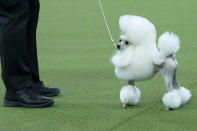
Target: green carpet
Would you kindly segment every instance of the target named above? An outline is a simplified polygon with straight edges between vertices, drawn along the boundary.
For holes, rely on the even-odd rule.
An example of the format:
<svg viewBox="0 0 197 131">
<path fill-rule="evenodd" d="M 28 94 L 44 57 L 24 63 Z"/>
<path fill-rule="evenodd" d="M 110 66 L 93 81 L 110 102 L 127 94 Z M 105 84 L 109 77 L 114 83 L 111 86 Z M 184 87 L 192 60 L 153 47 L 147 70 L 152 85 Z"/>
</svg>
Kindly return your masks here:
<svg viewBox="0 0 197 131">
<path fill-rule="evenodd" d="M 156 25 L 158 36 L 166 30 L 172 31 L 178 34 L 181 40 L 181 50 L 176 54 L 179 64 L 178 73 L 180 84 L 191 90 L 193 95 L 191 101 L 179 109 L 171 111 L 165 111 L 161 99 L 166 90 L 161 74 L 157 74 L 152 80 L 144 82 L 136 83 L 142 93 L 141 100 L 137 106 L 125 109 L 122 108 L 119 98 L 119 93 L 121 86 L 126 85 L 128 82 L 121 81 L 116 78 L 114 74 L 114 68 L 110 62 L 110 58 L 115 50 L 107 33 L 97 0 L 41 0 L 41 9 L 37 37 L 38 35 L 38 49 L 40 73 L 41 77 L 45 84 L 55 86 L 61 88 L 61 95 L 54 98 L 56 104 L 50 108 L 40 109 L 10 108 L 0 105 L 0 131 L 82 131 L 119 130 L 124 131 L 128 130 L 133 131 L 196 131 L 197 123 L 197 83 L 196 78 L 197 70 L 196 66 L 197 48 L 197 18 L 196 14 L 197 8 L 197 0 L 103 0 L 103 6 L 114 38 L 118 41 L 119 33 L 118 20 L 120 15 L 127 14 L 131 14 L 143 16 L 147 18 Z M 0 85 L 0 101 L 3 101 L 5 89 L 1 80 Z"/>
</svg>

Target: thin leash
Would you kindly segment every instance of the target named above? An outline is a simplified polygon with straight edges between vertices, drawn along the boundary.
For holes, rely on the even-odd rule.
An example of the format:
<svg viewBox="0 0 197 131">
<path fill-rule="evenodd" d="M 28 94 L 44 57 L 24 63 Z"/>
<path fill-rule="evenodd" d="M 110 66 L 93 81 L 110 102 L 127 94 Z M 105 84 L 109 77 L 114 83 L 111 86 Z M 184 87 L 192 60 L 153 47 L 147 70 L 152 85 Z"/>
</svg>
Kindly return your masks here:
<svg viewBox="0 0 197 131">
<path fill-rule="evenodd" d="M 112 42 L 115 47 L 116 47 L 116 44 L 114 40 L 110 31 L 110 29 L 107 22 L 104 12 L 102 5 L 101 0 L 99 0 L 99 3 L 102 14 L 104 18 L 105 24 L 107 29 Z"/>
</svg>

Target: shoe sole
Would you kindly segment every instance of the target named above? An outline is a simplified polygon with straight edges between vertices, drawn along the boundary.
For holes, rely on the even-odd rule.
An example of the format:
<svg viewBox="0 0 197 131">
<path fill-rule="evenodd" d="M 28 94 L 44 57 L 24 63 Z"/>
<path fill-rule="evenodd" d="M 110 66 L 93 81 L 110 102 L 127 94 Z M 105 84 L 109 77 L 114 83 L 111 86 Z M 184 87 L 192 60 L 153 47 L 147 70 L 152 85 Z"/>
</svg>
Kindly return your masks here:
<svg viewBox="0 0 197 131">
<path fill-rule="evenodd" d="M 50 93 L 46 94 L 39 94 L 47 97 L 51 97 L 56 96 L 60 94 L 60 90 L 59 90 L 56 92 L 52 93 L 48 94 Z"/>
<path fill-rule="evenodd" d="M 19 107 L 32 108 L 36 108 L 49 107 L 54 104 L 54 102 L 41 104 L 39 105 L 32 105 L 26 104 L 19 102 L 7 100 L 4 100 L 4 106 L 11 107 Z"/>
</svg>

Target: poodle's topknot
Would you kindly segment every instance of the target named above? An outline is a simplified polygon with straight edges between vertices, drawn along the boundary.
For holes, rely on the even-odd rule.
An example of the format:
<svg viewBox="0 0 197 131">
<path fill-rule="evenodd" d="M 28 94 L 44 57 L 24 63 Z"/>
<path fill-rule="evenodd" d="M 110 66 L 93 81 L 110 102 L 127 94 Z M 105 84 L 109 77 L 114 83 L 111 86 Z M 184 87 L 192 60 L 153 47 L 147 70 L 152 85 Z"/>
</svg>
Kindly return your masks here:
<svg viewBox="0 0 197 131">
<path fill-rule="evenodd" d="M 148 43 L 146 42 L 153 42 L 151 41 L 155 42 L 156 40 L 156 32 L 155 27 L 151 22 L 144 18 L 140 16 L 128 15 L 124 15 L 120 17 L 119 22 L 120 29 L 122 34 L 128 37 L 130 41 L 136 44 L 140 44 L 144 42 Z"/>
</svg>

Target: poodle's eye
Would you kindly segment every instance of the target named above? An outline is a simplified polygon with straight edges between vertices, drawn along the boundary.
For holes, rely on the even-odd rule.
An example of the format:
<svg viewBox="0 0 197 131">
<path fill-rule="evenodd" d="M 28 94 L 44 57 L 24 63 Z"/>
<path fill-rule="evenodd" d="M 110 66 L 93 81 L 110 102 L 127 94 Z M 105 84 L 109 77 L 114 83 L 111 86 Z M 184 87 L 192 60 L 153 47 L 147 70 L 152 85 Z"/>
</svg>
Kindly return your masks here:
<svg viewBox="0 0 197 131">
<path fill-rule="evenodd" d="M 125 44 L 128 45 L 130 43 L 127 41 L 125 41 Z"/>
<path fill-rule="evenodd" d="M 120 42 L 122 42 L 121 38 L 119 41 Z"/>
</svg>

